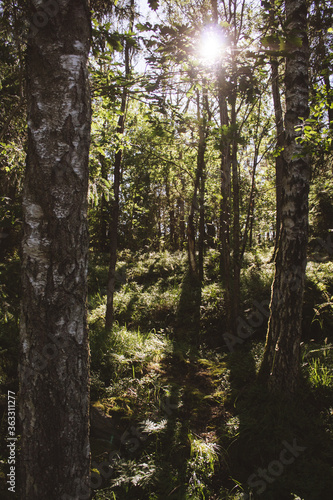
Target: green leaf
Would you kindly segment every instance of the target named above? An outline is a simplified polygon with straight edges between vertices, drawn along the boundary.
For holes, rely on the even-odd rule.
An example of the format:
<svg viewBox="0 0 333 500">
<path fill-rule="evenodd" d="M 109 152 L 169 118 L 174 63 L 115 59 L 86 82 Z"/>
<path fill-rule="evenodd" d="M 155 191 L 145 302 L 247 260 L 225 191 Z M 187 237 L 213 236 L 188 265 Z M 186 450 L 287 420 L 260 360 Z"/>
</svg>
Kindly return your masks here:
<svg viewBox="0 0 333 500">
<path fill-rule="evenodd" d="M 261 42 L 264 47 L 273 47 L 277 48 L 279 45 L 279 41 L 278 37 L 273 35 L 268 35 L 270 36 L 266 36 L 261 39 Z"/>
<path fill-rule="evenodd" d="M 302 38 L 295 36 L 291 37 L 288 40 L 291 44 L 297 47 L 302 47 L 303 42 L 302 39 Z"/>
<path fill-rule="evenodd" d="M 148 0 L 148 3 L 151 9 L 155 11 L 156 11 L 159 5 L 159 0 Z"/>
</svg>

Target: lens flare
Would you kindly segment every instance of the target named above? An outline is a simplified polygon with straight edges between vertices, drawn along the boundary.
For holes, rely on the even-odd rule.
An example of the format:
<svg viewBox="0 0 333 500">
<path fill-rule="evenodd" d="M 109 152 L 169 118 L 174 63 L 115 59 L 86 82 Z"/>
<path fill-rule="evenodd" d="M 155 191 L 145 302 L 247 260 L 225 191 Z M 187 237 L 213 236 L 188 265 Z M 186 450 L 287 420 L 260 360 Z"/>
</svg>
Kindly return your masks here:
<svg viewBox="0 0 333 500">
<path fill-rule="evenodd" d="M 201 58 L 205 64 L 213 64 L 219 60 L 223 56 L 224 41 L 222 35 L 216 30 L 210 28 L 202 32 L 200 41 L 200 45 L 199 50 Z"/>
</svg>

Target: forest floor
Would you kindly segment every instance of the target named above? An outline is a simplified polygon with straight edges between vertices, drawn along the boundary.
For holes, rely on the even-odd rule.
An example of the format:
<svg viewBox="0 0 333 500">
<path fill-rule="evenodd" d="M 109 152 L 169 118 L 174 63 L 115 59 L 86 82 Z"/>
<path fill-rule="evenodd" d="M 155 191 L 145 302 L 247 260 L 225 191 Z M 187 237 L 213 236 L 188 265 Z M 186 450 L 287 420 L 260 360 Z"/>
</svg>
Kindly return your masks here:
<svg viewBox="0 0 333 500">
<path fill-rule="evenodd" d="M 269 300 L 273 269 L 270 259 L 271 252 L 265 250 L 246 256 L 247 261 L 242 276 L 242 322 L 248 325 L 254 313 L 258 320 L 247 339 L 230 345 L 223 338 L 224 312 L 223 289 L 216 279 L 218 275 L 218 254 L 213 250 L 206 255 L 204 280 L 201 289 L 187 275 L 186 256 L 182 253 L 121 253 L 118 265 L 118 288 L 115 298 L 116 326 L 106 339 L 102 325 L 105 309 L 106 263 L 100 259 L 92 260 L 93 272 L 90 279 L 90 322 L 93 380 L 92 393 L 95 409 L 109 417 L 108 432 L 103 437 L 98 426 L 92 426 L 92 445 L 95 471 L 96 499 L 175 499 L 209 499 L 213 500 L 257 498 L 265 500 L 327 500 L 333 498 L 333 392 L 332 307 L 328 305 L 333 291 L 333 265 L 329 260 L 309 262 L 304 309 L 304 342 L 302 348 L 302 384 L 294 400 L 272 398 L 256 381 L 256 371 L 261 360 L 267 323 L 264 305 Z"/>
<path fill-rule="evenodd" d="M 247 337 L 232 345 L 225 342 L 223 289 L 218 280 L 218 253 L 213 250 L 206 253 L 204 279 L 201 288 L 188 277 L 185 252 L 157 252 L 137 253 L 122 251 L 118 258 L 115 304 L 116 322 L 112 331 L 106 334 L 103 326 L 106 298 L 107 256 L 91 254 L 89 280 L 89 322 L 91 353 L 91 402 L 92 487 L 95 499 L 126 500 L 217 500 L 232 499 L 289 500 L 331 500 L 333 496 L 333 315 L 331 298 L 333 294 L 333 261 L 313 259 L 308 263 L 303 325 L 302 364 L 302 383 L 293 400 L 272 397 L 256 381 L 256 372 L 262 356 L 267 322 L 264 305 L 269 299 L 274 266 L 270 262 L 271 250 L 262 250 L 246 255 L 241 287 L 242 323 L 249 325 L 256 314 L 256 325 Z M 0 266 L 2 311 L 1 321 L 1 390 L 17 390 L 17 334 L 19 266 L 16 258 Z M 1 438 L 0 493 L 5 500 L 6 442 Z M 2 430 L 5 422 L 5 398 L 1 398 Z"/>
</svg>

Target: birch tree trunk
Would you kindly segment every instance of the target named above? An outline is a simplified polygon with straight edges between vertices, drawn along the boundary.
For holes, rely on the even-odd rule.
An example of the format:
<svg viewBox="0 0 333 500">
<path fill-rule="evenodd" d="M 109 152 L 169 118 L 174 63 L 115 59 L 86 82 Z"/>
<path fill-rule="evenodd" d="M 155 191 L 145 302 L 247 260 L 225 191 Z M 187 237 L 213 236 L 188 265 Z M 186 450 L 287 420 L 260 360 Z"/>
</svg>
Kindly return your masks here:
<svg viewBox="0 0 333 500">
<path fill-rule="evenodd" d="M 20 333 L 21 348 L 19 374 L 20 385 L 21 453 L 21 500 L 33 500 L 86 499 L 90 497 L 89 486 L 90 452 L 88 436 L 89 428 L 89 354 L 86 315 L 88 237 L 87 222 L 88 161 L 90 132 L 90 100 L 87 73 L 87 61 L 90 43 L 90 13 L 86 0 L 59 0 L 42 4 L 49 10 L 41 10 L 41 1 L 31 0 L 29 6 L 31 19 L 39 19 L 40 28 L 34 27 L 29 37 L 26 56 L 27 72 L 28 150 L 23 202 L 24 220 L 24 233 L 22 247 L 22 286 L 23 294 Z"/>
<path fill-rule="evenodd" d="M 308 197 L 310 173 L 309 160 L 299 139 L 301 134 L 296 128 L 301 124 L 301 118 L 308 118 L 308 68 L 307 5 L 305 0 L 285 0 L 287 39 L 289 46 L 289 53 L 286 59 L 285 86 L 286 90 L 285 138 L 284 157 L 285 166 L 282 177 L 281 231 L 276 260 L 276 268 L 272 291 L 270 318 L 263 361 L 258 376 L 267 383 L 271 390 L 284 391 L 288 393 L 294 392 L 297 386 L 299 367 L 303 293 L 304 287 L 306 263 L 306 250 L 308 230 Z"/>
</svg>

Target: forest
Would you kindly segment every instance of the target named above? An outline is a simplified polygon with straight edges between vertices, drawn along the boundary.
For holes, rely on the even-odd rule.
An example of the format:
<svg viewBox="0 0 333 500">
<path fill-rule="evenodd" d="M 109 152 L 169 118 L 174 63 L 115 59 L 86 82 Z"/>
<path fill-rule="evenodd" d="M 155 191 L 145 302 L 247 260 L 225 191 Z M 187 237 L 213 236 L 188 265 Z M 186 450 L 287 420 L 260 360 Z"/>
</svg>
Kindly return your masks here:
<svg viewBox="0 0 333 500">
<path fill-rule="evenodd" d="M 0 498 L 10 500 L 332 500 L 333 493 L 333 0 L 0 0 Z"/>
</svg>

